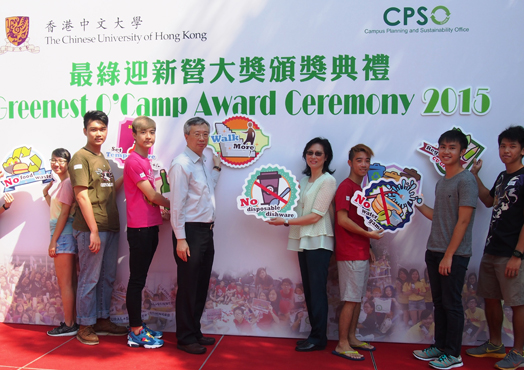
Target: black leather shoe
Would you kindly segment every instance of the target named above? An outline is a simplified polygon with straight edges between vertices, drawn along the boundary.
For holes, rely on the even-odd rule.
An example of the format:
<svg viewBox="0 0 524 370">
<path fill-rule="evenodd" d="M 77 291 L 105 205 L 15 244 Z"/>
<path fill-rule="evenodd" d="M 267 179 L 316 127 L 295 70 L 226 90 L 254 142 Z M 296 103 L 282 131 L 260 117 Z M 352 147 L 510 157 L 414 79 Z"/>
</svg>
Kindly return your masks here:
<svg viewBox="0 0 524 370">
<path fill-rule="evenodd" d="M 177 348 L 191 354 L 204 354 L 207 350 L 207 349 L 198 343 L 194 343 L 187 345 L 183 345 L 177 344 Z"/>
<path fill-rule="evenodd" d="M 202 337 L 196 340 L 199 342 L 197 343 L 203 346 L 206 345 L 213 345 L 215 342 L 215 338 L 209 337 Z"/>
<path fill-rule="evenodd" d="M 305 342 L 301 344 L 296 346 L 295 350 L 301 352 L 307 352 L 320 350 L 324 350 L 325 348 L 325 346 L 316 345 L 311 343 L 307 341 L 305 341 Z"/>
<path fill-rule="evenodd" d="M 297 346 L 301 345 L 307 341 L 307 339 L 301 339 L 303 340 L 298 340 L 296 343 Z"/>
</svg>

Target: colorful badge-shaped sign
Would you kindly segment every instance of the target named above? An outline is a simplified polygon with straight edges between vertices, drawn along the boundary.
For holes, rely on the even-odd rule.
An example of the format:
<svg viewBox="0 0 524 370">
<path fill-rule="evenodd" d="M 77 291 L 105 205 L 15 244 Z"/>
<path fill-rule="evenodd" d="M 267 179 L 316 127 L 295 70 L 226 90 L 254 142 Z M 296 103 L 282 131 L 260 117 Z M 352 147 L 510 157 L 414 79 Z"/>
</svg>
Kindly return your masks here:
<svg viewBox="0 0 524 370">
<path fill-rule="evenodd" d="M 230 167 L 237 168 L 244 168 L 254 163 L 261 155 L 264 150 L 270 147 L 270 136 L 264 133 L 260 125 L 255 122 L 252 118 L 241 116 L 233 116 L 223 121 L 214 124 L 214 132 L 210 135 L 208 144 L 221 159 L 222 163 Z"/>
<path fill-rule="evenodd" d="M 117 164 L 119 168 L 123 168 L 126 158 L 134 151 L 135 145 L 135 141 L 133 136 L 132 127 L 133 118 L 126 117 L 123 121 L 119 122 L 118 131 L 117 145 L 112 147 L 110 151 L 104 152 L 106 159 L 110 159 Z M 148 158 L 150 159 L 153 170 L 160 170 L 161 164 L 156 161 L 156 157 L 153 153 L 154 146 L 149 149 Z"/>
<path fill-rule="evenodd" d="M 242 193 L 237 199 L 237 207 L 248 215 L 253 215 L 260 219 L 267 220 L 274 217 L 281 217 L 287 219 L 296 218 L 295 208 L 299 197 L 299 188 L 298 183 L 295 177 L 292 173 L 282 166 L 269 164 L 261 167 L 252 172 L 246 180 L 243 189 Z"/>
<path fill-rule="evenodd" d="M 374 230 L 382 229 L 388 232 L 394 233 L 401 229 L 410 222 L 414 210 L 414 206 L 423 204 L 423 200 L 420 195 L 422 182 L 421 176 L 416 169 L 410 168 L 404 168 L 395 164 L 383 165 L 379 163 L 372 164 L 367 176 L 363 182 L 363 187 L 362 191 L 356 191 L 351 200 L 352 204 L 357 207 L 357 213 L 364 218 L 366 226 Z"/>
<path fill-rule="evenodd" d="M 472 138 L 471 134 L 466 134 L 468 141 L 468 145 L 464 155 L 460 158 L 460 162 L 464 169 L 469 169 L 473 164 L 474 159 L 478 159 L 481 155 L 485 148 L 482 144 Z M 420 148 L 417 148 L 418 151 L 427 155 L 430 157 L 430 161 L 434 164 L 435 168 L 440 175 L 444 176 L 446 172 L 444 164 L 440 162 L 440 160 L 438 157 L 438 144 L 434 145 L 427 142 L 423 142 Z M 457 130 L 463 132 L 459 127 L 453 127 L 453 130 Z"/>
<path fill-rule="evenodd" d="M 41 181 L 42 183 L 46 183 L 50 182 L 52 177 L 51 170 L 45 170 L 44 165 L 43 157 L 30 147 L 23 146 L 15 149 L 9 155 L 2 163 L 3 176 L 0 176 L 0 182 L 4 187 L 4 192 L 15 191 L 15 187 Z"/>
</svg>

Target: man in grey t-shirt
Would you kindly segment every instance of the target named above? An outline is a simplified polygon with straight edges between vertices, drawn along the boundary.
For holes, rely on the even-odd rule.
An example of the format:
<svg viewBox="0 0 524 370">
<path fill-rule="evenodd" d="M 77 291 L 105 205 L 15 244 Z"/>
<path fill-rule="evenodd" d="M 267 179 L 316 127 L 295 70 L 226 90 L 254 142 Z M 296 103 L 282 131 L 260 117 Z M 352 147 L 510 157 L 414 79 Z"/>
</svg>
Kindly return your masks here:
<svg viewBox="0 0 524 370">
<path fill-rule="evenodd" d="M 458 130 L 450 130 L 441 135 L 439 139 L 439 158 L 446 168 L 446 176 L 437 182 L 435 193 L 435 208 L 433 209 L 425 205 L 418 207 L 419 211 L 429 219 L 433 221 L 427 247 L 425 259 L 429 277 L 434 305 L 435 331 L 435 343 L 428 348 L 414 351 L 413 355 L 418 359 L 428 361 L 430 366 L 439 369 L 447 369 L 462 366 L 461 349 L 462 334 L 464 323 L 464 313 L 461 294 L 472 248 L 472 227 L 478 194 L 478 190 L 474 176 L 468 171 L 463 170 L 459 160 L 464 154 L 468 144 L 466 136 Z"/>
</svg>

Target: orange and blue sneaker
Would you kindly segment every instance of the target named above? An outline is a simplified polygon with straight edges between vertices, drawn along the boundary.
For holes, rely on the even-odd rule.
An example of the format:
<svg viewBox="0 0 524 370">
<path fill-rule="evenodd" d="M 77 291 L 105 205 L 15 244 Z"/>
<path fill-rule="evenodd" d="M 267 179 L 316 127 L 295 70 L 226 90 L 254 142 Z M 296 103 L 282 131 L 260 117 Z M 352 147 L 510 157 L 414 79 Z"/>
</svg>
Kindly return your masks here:
<svg viewBox="0 0 524 370">
<path fill-rule="evenodd" d="M 512 349 L 504 358 L 504 359 L 499 361 L 495 364 L 495 368 L 502 370 L 512 370 L 516 369 L 520 367 L 524 368 L 524 358 L 522 354 Z"/>
<path fill-rule="evenodd" d="M 134 334 L 132 330 L 128 334 L 128 338 L 127 345 L 130 347 L 143 347 L 147 349 L 159 348 L 163 346 L 164 342 L 163 340 L 155 338 L 151 335 L 143 328 L 138 335 Z"/>
<path fill-rule="evenodd" d="M 162 338 L 163 334 L 163 332 L 161 331 L 157 331 L 153 330 L 150 328 L 144 323 L 142 323 L 142 327 L 152 336 L 156 339 L 158 339 Z"/>
<path fill-rule="evenodd" d="M 466 352 L 469 356 L 476 357 L 484 357 L 505 358 L 506 354 L 504 343 L 498 346 L 493 345 L 489 340 L 479 346 L 474 348 L 467 349 Z"/>
</svg>

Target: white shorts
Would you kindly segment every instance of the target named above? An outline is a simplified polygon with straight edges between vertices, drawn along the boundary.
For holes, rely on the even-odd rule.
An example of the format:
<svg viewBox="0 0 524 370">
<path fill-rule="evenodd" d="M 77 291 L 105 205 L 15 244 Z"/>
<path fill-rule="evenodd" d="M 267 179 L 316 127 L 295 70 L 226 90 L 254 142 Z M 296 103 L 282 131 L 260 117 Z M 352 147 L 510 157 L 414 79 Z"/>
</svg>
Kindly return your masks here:
<svg viewBox="0 0 524 370">
<path fill-rule="evenodd" d="M 366 292 L 366 287 L 369 276 L 370 265 L 369 264 L 369 260 L 358 260 L 356 261 L 337 261 L 338 272 L 339 276 L 340 300 L 346 302 L 361 302 Z"/>
</svg>

